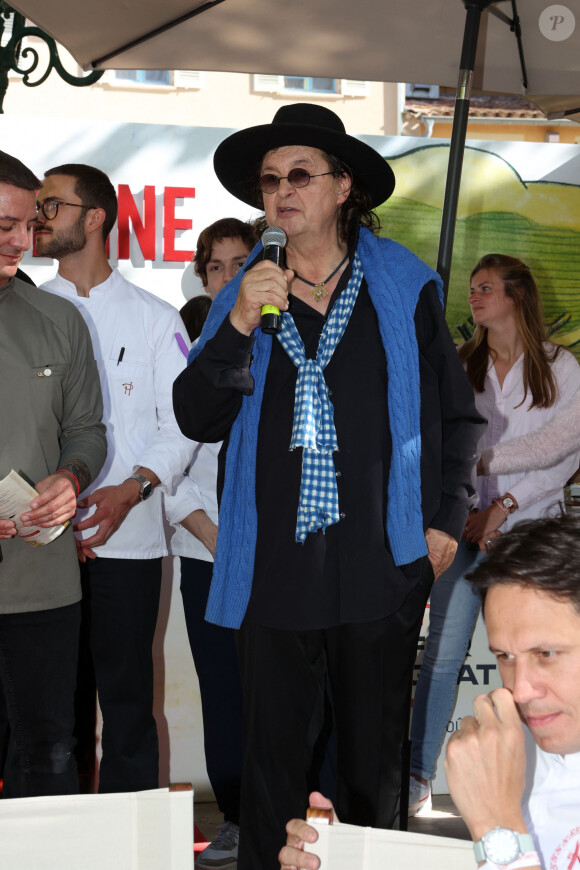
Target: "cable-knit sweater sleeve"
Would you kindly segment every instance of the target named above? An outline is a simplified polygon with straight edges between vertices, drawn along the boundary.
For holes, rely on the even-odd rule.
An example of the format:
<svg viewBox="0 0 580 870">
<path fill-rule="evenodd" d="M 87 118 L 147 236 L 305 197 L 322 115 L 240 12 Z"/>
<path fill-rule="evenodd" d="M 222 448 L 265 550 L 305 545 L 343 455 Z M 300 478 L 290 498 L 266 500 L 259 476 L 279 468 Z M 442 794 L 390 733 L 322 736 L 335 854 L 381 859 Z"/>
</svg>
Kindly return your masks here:
<svg viewBox="0 0 580 870">
<path fill-rule="evenodd" d="M 580 390 L 578 390 L 560 412 L 541 428 L 533 432 L 487 448 L 482 451 L 480 463 L 485 476 L 521 472 L 541 468 L 548 468 L 579 448 L 580 442 Z"/>
</svg>

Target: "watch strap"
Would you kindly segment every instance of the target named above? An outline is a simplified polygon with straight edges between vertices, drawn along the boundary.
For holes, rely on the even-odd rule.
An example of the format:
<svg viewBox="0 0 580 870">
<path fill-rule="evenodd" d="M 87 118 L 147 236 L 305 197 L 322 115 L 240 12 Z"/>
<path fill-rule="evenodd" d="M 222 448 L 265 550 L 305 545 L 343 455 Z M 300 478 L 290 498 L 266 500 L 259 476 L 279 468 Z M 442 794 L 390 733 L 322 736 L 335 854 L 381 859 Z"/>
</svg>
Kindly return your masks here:
<svg viewBox="0 0 580 870">
<path fill-rule="evenodd" d="M 535 847 L 532 836 L 528 833 L 521 833 L 515 831 L 513 832 L 517 837 L 520 850 L 520 855 L 530 852 L 535 852 Z M 483 838 L 473 843 L 475 857 L 477 862 L 487 862 L 487 857 L 485 851 L 485 847 Z"/>
<path fill-rule="evenodd" d="M 514 512 L 518 509 L 518 505 L 516 500 L 510 492 L 506 492 L 501 496 L 499 498 L 503 506 L 508 510 L 510 514 Z"/>
<path fill-rule="evenodd" d="M 153 490 L 153 485 L 150 480 L 143 475 L 137 473 L 133 473 L 129 479 L 134 479 L 139 483 L 140 489 L 139 495 L 141 501 L 145 500 L 148 496 L 152 494 Z"/>
</svg>

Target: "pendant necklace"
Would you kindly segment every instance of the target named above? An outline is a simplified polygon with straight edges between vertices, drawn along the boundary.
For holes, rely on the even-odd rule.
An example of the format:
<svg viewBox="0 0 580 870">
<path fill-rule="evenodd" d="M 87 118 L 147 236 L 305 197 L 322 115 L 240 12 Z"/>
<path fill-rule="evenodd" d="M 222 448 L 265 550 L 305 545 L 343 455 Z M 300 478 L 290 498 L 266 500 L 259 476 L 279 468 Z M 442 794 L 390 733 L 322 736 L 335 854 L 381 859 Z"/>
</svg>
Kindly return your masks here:
<svg viewBox="0 0 580 870">
<path fill-rule="evenodd" d="M 325 286 L 336 274 L 348 259 L 348 252 L 337 266 L 326 279 L 317 283 L 311 282 L 300 275 L 294 270 L 295 279 L 296 278 L 314 289 L 311 290 L 311 295 L 315 302 L 319 302 L 328 295 L 328 291 Z"/>
</svg>

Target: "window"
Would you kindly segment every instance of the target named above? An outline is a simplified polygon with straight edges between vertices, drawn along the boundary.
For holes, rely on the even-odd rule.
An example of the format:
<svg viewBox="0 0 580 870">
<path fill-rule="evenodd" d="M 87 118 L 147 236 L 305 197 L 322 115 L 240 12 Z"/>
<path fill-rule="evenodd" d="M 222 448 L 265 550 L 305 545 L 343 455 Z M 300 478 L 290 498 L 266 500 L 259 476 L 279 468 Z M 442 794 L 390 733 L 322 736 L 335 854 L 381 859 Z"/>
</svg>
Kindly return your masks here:
<svg viewBox="0 0 580 870">
<path fill-rule="evenodd" d="M 297 91 L 307 93 L 337 93 L 337 80 L 332 78 L 312 77 L 284 76 L 284 90 Z"/>
<path fill-rule="evenodd" d="M 292 76 L 260 74 L 253 74 L 253 88 L 256 93 L 272 93 L 285 94 L 291 92 L 296 93 L 311 94 L 319 96 L 331 95 L 355 97 L 365 97 L 369 95 L 369 82 L 355 80 Z"/>
<path fill-rule="evenodd" d="M 440 95 L 440 90 L 438 86 L 429 85 L 425 84 L 407 83 L 405 93 L 406 98 L 415 99 L 438 99 Z"/>
<path fill-rule="evenodd" d="M 114 75 L 117 80 L 121 80 L 130 81 L 142 84 L 153 85 L 171 85 L 171 72 L 168 70 L 115 70 Z"/>
</svg>

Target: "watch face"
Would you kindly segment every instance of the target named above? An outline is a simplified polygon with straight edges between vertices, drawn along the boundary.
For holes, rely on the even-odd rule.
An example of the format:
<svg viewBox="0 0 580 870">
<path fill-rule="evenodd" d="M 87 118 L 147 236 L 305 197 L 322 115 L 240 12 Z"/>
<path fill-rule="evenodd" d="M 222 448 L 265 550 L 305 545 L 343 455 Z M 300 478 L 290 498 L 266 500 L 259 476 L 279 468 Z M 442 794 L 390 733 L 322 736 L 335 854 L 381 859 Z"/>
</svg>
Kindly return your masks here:
<svg viewBox="0 0 580 870">
<path fill-rule="evenodd" d="M 520 847 L 517 833 L 512 830 L 498 827 L 487 833 L 483 838 L 486 858 L 492 863 L 502 865 L 508 864 L 516 860 L 520 854 Z"/>
<path fill-rule="evenodd" d="M 514 502 L 512 498 L 508 497 L 507 497 L 502 500 L 503 505 L 509 510 L 511 510 L 514 506 Z"/>
<path fill-rule="evenodd" d="M 136 473 L 132 475 L 132 479 L 134 479 L 139 483 L 140 489 L 139 496 L 141 501 L 147 500 L 153 493 L 154 488 L 151 482 L 147 478 L 142 475 Z"/>
</svg>

